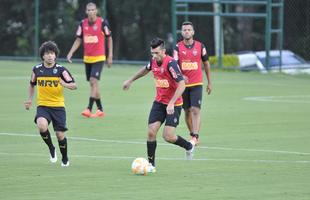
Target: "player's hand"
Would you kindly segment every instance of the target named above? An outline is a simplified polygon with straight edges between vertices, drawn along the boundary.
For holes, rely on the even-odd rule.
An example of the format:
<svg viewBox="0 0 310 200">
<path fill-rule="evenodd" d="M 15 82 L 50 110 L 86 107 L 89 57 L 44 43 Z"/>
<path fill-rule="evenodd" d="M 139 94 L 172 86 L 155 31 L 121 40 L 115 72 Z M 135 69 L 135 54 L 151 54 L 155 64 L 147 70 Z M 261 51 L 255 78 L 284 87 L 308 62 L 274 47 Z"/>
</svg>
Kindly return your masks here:
<svg viewBox="0 0 310 200">
<path fill-rule="evenodd" d="M 183 77 L 186 85 L 189 81 L 189 80 L 187 76 L 183 75 Z"/>
<path fill-rule="evenodd" d="M 130 86 L 132 82 L 131 80 L 126 80 L 125 82 L 124 80 L 123 86 L 123 90 L 129 90 Z"/>
<path fill-rule="evenodd" d="M 28 110 L 29 110 L 32 104 L 32 100 L 28 100 L 24 102 L 25 109 Z"/>
<path fill-rule="evenodd" d="M 166 108 L 167 115 L 168 113 L 170 115 L 174 113 L 174 104 L 173 104 L 169 102 L 169 103 Z"/>
<path fill-rule="evenodd" d="M 206 90 L 206 91 L 208 94 L 209 96 L 211 94 L 212 88 L 212 84 L 208 84 Z"/>
<path fill-rule="evenodd" d="M 67 61 L 70 63 L 72 63 L 71 57 L 72 59 L 72 54 L 70 53 L 69 52 L 67 56 Z"/>
<path fill-rule="evenodd" d="M 112 66 L 113 61 L 112 56 L 108 56 L 107 62 L 108 68 L 111 68 Z"/>
</svg>

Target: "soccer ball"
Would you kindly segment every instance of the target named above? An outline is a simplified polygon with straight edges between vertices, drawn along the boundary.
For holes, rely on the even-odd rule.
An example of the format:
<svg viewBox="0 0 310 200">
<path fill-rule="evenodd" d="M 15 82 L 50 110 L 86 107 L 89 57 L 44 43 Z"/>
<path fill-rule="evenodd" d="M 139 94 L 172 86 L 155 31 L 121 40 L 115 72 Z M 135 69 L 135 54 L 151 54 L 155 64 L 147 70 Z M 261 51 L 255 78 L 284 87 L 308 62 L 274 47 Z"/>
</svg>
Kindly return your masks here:
<svg viewBox="0 0 310 200">
<path fill-rule="evenodd" d="M 137 158 L 132 162 L 131 169 L 134 174 L 139 175 L 147 175 L 147 171 L 149 163 L 145 158 L 140 157 L 138 158 Z"/>
</svg>

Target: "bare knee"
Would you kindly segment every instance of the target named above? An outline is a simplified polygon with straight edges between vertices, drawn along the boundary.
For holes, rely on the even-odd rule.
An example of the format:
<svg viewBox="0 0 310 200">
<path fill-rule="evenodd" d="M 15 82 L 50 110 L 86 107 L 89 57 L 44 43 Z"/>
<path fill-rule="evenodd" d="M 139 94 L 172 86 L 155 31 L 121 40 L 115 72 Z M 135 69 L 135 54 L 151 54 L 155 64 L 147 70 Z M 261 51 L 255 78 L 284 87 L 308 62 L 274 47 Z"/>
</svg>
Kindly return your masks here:
<svg viewBox="0 0 310 200">
<path fill-rule="evenodd" d="M 58 141 L 62 141 L 65 137 L 65 133 L 61 131 L 57 131 L 56 134 L 56 138 L 57 136 Z"/>
<path fill-rule="evenodd" d="M 191 106 L 190 111 L 193 115 L 197 115 L 196 116 L 200 114 L 200 108 L 196 107 L 192 107 Z"/>
<path fill-rule="evenodd" d="M 36 121 L 37 126 L 40 132 L 46 132 L 48 128 L 48 122 L 45 118 L 41 117 L 39 117 Z"/>
<path fill-rule="evenodd" d="M 148 141 L 154 141 L 156 139 L 157 131 L 154 129 L 150 127 L 148 129 Z"/>
</svg>

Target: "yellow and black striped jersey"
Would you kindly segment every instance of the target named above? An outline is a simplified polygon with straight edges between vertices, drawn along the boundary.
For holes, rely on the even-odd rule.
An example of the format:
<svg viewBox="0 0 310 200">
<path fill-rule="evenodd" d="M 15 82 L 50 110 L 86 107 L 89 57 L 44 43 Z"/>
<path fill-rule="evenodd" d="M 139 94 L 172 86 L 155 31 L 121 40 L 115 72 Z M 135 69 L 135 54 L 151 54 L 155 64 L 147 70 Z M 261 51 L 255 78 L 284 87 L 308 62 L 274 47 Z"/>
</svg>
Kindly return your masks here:
<svg viewBox="0 0 310 200">
<path fill-rule="evenodd" d="M 31 79 L 30 84 L 34 86 L 37 85 L 37 106 L 58 107 L 63 107 L 65 106 L 64 102 L 63 87 L 60 83 L 60 79 L 67 83 L 74 82 L 74 79 L 68 70 L 64 67 L 56 63 L 53 67 L 49 68 L 45 67 L 43 63 L 35 66 L 33 70 Z"/>
</svg>

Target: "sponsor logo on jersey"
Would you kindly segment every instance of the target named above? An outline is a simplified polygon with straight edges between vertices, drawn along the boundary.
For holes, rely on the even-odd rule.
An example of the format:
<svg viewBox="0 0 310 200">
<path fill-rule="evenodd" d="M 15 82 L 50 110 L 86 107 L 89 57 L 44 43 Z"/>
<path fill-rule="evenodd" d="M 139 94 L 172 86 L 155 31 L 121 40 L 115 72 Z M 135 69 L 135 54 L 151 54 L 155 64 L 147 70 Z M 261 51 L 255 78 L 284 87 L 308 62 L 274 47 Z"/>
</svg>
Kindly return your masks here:
<svg viewBox="0 0 310 200">
<path fill-rule="evenodd" d="M 95 35 L 85 35 L 84 38 L 83 37 L 85 43 L 98 43 L 99 40 L 97 36 Z"/>
<path fill-rule="evenodd" d="M 59 83 L 59 80 L 37 80 L 37 82 L 38 86 L 45 87 L 58 87 Z"/>
<path fill-rule="evenodd" d="M 155 86 L 157 87 L 164 88 L 168 88 L 169 87 L 169 83 L 168 80 L 164 79 L 155 79 Z"/>
<path fill-rule="evenodd" d="M 182 62 L 181 67 L 182 70 L 197 70 L 198 68 L 198 63 L 196 62 Z"/>
</svg>

